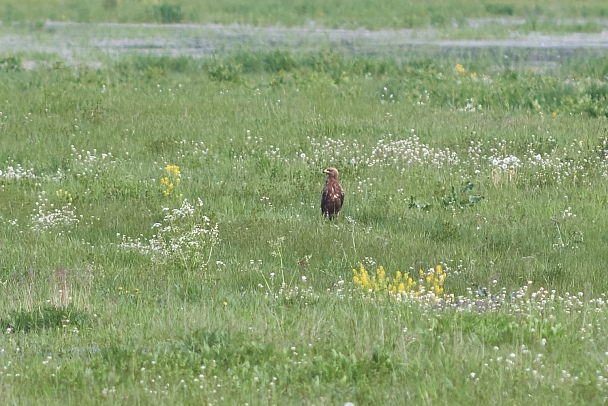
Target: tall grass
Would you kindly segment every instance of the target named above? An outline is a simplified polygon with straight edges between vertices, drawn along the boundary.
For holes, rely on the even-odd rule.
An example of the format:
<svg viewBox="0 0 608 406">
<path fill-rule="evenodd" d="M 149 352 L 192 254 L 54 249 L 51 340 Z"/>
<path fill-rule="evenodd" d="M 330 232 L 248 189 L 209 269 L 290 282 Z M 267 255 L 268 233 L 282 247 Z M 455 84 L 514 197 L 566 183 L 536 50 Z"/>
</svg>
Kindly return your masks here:
<svg viewBox="0 0 608 406">
<path fill-rule="evenodd" d="M 192 1 L 134 1 L 106 0 L 65 2 L 57 1 L 26 0 L 21 2 L 8 2 L 1 7 L 3 21 L 62 20 L 85 22 L 114 21 L 119 22 L 151 22 L 166 23 L 193 22 L 223 24 L 237 23 L 258 26 L 271 26 L 279 23 L 286 26 L 303 26 L 312 23 L 328 27 L 366 28 L 375 30 L 382 29 L 435 27 L 444 29 L 456 25 L 466 25 L 469 18 L 514 19 L 516 26 L 525 20 L 524 29 L 569 31 L 596 32 L 602 24 L 600 18 L 608 17 L 608 8 L 603 1 L 597 0 L 575 3 L 566 0 L 554 1 L 549 5 L 540 1 L 511 0 L 481 3 L 476 1 L 452 1 L 434 0 L 425 2 L 386 0 L 371 2 L 360 0 L 352 0 L 347 2 L 310 0 L 286 3 L 281 1 L 269 0 L 254 2 L 243 0 L 233 0 L 216 3 Z"/>
<path fill-rule="evenodd" d="M 20 58 L 11 59 L 11 69 L 0 70 L 0 172 L 0 307 L 0 378 L 0 387 L 7 402 L 84 403 L 339 404 L 466 403 L 600 403 L 606 394 L 605 228 L 607 155 L 605 60 L 585 58 L 543 72 L 496 63 L 489 53 L 458 60 L 450 58 L 395 60 L 352 58 L 330 51 L 298 55 L 287 52 L 237 53 L 200 61 L 184 58 L 131 57 L 99 69 L 55 65 L 31 71 L 20 69 Z M 446 273 L 434 295 L 385 295 L 388 284 L 357 284 L 352 272 L 362 265 L 371 279 L 385 273 L 398 282 L 397 270 L 412 276 L 434 268 Z M 325 166 L 337 166 L 346 196 L 341 218 L 335 221 L 324 221 L 319 206 Z"/>
</svg>

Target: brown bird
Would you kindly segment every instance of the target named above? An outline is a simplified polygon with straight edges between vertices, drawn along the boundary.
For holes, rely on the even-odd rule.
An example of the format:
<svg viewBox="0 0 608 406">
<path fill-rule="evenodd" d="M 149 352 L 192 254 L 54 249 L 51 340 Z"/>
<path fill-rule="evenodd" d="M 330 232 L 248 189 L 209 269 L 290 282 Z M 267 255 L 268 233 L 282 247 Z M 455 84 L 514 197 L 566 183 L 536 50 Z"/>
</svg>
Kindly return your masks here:
<svg viewBox="0 0 608 406">
<path fill-rule="evenodd" d="M 322 193 L 321 210 L 324 216 L 330 219 L 334 217 L 338 217 L 344 201 L 344 192 L 339 182 L 338 177 L 339 174 L 337 168 L 331 167 L 322 171 L 328 175 L 326 183 Z"/>
</svg>

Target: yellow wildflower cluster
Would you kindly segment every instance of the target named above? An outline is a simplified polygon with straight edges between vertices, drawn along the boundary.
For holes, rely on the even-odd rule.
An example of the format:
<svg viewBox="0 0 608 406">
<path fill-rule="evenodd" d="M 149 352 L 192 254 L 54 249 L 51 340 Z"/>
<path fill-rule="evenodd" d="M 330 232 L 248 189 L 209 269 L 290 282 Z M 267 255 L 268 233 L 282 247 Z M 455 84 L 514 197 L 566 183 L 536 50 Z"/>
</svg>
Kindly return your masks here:
<svg viewBox="0 0 608 406">
<path fill-rule="evenodd" d="M 72 202 L 72 194 L 67 191 L 60 189 L 56 191 L 56 196 L 61 200 L 70 203 Z"/>
<path fill-rule="evenodd" d="M 460 64 L 456 64 L 453 69 L 454 73 L 458 76 L 462 77 L 466 77 L 467 75 L 467 70 Z M 477 73 L 475 72 L 471 72 L 470 71 L 469 76 L 472 81 L 476 81 L 478 80 Z"/>
<path fill-rule="evenodd" d="M 463 75 L 466 73 L 466 69 L 460 64 L 458 64 L 460 63 L 456 64 L 454 68 L 454 72 L 459 75 Z"/>
<path fill-rule="evenodd" d="M 444 291 L 443 285 L 447 275 L 440 264 L 426 271 L 420 270 L 416 279 L 408 274 L 396 271 L 394 277 L 387 274 L 382 265 L 377 268 L 374 275 L 370 275 L 361 263 L 358 269 L 353 269 L 353 281 L 360 289 L 367 293 L 380 294 L 385 294 L 393 298 L 400 300 L 410 298 L 430 299 L 431 301 L 435 301 L 443 295 Z"/>
<path fill-rule="evenodd" d="M 176 194 L 175 190 L 181 182 L 181 174 L 179 166 L 175 165 L 167 165 L 165 169 L 166 173 L 166 176 L 160 179 L 162 190 L 164 196 L 169 196 L 174 195 L 179 198 L 183 197 L 183 194 Z"/>
</svg>

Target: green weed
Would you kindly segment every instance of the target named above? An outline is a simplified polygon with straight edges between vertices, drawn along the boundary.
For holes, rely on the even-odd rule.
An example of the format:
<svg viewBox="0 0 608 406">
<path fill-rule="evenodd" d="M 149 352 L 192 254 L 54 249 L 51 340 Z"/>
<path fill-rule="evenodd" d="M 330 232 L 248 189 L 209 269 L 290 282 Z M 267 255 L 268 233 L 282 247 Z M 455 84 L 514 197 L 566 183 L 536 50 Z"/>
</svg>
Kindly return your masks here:
<svg viewBox="0 0 608 406">
<path fill-rule="evenodd" d="M 183 13 L 181 8 L 181 4 L 176 4 L 164 3 L 159 5 L 154 6 L 154 15 L 156 19 L 160 22 L 164 24 L 177 23 L 181 22 L 183 18 Z"/>
<path fill-rule="evenodd" d="M 240 64 L 232 63 L 227 63 L 220 59 L 218 60 L 214 59 L 213 61 L 209 62 L 207 69 L 210 79 L 215 81 L 222 82 L 237 82 L 241 80 L 241 75 L 242 67 Z"/>
<path fill-rule="evenodd" d="M 592 0 L 579 4 L 573 4 L 566 0 L 553 1 L 549 9 L 544 2 L 516 0 L 508 2 L 490 2 L 482 4 L 474 1 L 449 1 L 433 0 L 424 4 L 411 1 L 404 3 L 393 0 L 384 0 L 372 3 L 364 0 L 355 0 L 347 5 L 312 0 L 305 2 L 299 1 L 287 4 L 273 0 L 265 0 L 253 3 L 243 0 L 235 0 L 214 4 L 188 0 L 177 2 L 102 0 L 90 3 L 73 2 L 69 5 L 56 1 L 25 0 L 6 4 L 2 13 L 6 21 L 44 21 L 48 19 L 60 21 L 97 22 L 117 21 L 124 22 L 156 22 L 164 24 L 180 23 L 185 21 L 206 24 L 237 24 L 253 26 L 305 26 L 311 21 L 323 27 L 357 29 L 361 27 L 374 30 L 391 29 L 416 29 L 433 27 L 451 38 L 455 35 L 463 36 L 478 35 L 506 36 L 511 31 L 525 32 L 534 31 L 567 33 L 572 32 L 599 32 L 605 24 L 600 20 L 608 15 L 606 4 L 600 0 Z M 506 20 L 483 24 L 483 18 L 498 18 Z M 469 23 L 469 19 L 476 19 L 482 23 L 482 27 Z M 512 18 L 518 19 L 510 24 Z"/>
<path fill-rule="evenodd" d="M 3 330 L 18 333 L 37 333 L 42 330 L 51 329 L 82 329 L 88 323 L 90 316 L 87 314 L 71 306 L 64 308 L 59 308 L 51 306 L 44 306 L 34 310 L 17 312 L 13 311 L 4 319 L 0 321 Z"/>
</svg>

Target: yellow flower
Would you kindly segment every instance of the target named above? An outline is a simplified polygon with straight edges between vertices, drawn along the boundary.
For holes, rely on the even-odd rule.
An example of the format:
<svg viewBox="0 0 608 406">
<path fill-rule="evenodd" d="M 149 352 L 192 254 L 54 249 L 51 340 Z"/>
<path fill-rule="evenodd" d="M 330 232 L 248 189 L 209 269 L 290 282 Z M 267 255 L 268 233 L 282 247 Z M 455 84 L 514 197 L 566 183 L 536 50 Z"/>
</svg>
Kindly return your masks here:
<svg viewBox="0 0 608 406">
<path fill-rule="evenodd" d="M 380 266 L 377 270 L 377 274 L 380 275 L 384 275 L 385 273 L 383 266 Z"/>
<path fill-rule="evenodd" d="M 166 165 L 165 170 L 167 175 L 160 179 L 161 186 L 163 187 L 163 192 L 164 196 L 173 195 L 174 190 L 181 182 L 181 173 L 178 165 Z M 178 198 L 182 198 L 184 196 L 181 194 L 176 194 L 175 196 Z"/>
<path fill-rule="evenodd" d="M 180 176 L 180 171 L 179 166 L 175 165 L 168 165 L 166 166 L 166 170 L 169 174 L 173 174 L 175 176 Z"/>
<path fill-rule="evenodd" d="M 454 68 L 454 72 L 457 74 L 462 75 L 466 73 L 466 69 L 460 64 L 456 64 Z"/>
<path fill-rule="evenodd" d="M 434 301 L 440 298 L 444 291 L 443 284 L 446 278 L 446 274 L 440 264 L 426 271 L 420 270 L 419 273 L 420 277 L 417 282 L 407 273 L 403 273 L 396 271 L 394 277 L 387 273 L 383 266 L 379 266 L 376 270 L 374 275 L 370 276 L 362 264 L 360 264 L 358 269 L 352 269 L 353 275 L 353 281 L 363 292 L 379 295 L 386 295 L 390 298 L 394 298 L 398 300 L 405 297 L 418 298 L 426 300 Z"/>
</svg>

